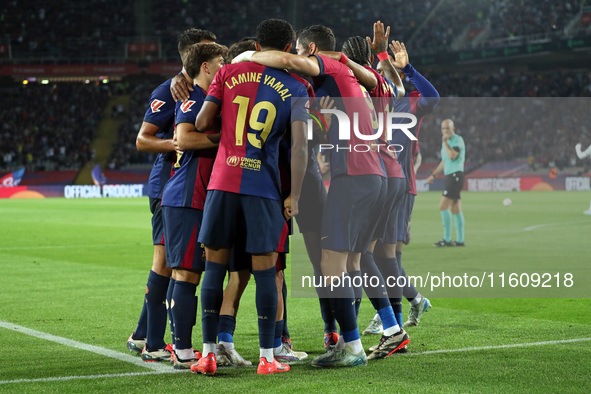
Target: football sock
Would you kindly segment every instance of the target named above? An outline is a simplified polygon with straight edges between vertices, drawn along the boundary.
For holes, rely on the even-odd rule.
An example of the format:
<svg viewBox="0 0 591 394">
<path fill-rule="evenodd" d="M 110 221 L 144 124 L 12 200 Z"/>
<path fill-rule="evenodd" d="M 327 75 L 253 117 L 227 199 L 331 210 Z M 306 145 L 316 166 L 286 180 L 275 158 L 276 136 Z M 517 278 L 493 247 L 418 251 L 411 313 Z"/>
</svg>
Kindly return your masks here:
<svg viewBox="0 0 591 394">
<path fill-rule="evenodd" d="M 321 314 L 325 326 L 324 333 L 337 332 L 337 324 L 331 308 L 329 299 L 325 293 L 325 289 L 321 286 L 315 288 L 319 299 Z M 315 265 L 313 265 L 316 283 L 323 283 L 324 277 L 321 272 L 320 268 Z"/>
<path fill-rule="evenodd" d="M 274 359 L 273 349 L 271 348 L 260 348 L 260 358 L 264 358 L 263 357 L 268 361 L 266 362 L 272 363 Z"/>
<path fill-rule="evenodd" d="M 273 345 L 275 354 L 280 352 L 282 347 L 282 335 L 284 323 L 283 319 L 279 321 L 276 321 L 275 326 L 275 334 L 274 341 Z"/>
<path fill-rule="evenodd" d="M 218 341 L 226 343 L 233 343 L 233 335 L 235 330 L 236 324 L 236 317 L 229 315 L 219 315 L 219 320 Z"/>
<path fill-rule="evenodd" d="M 208 343 L 203 343 L 203 350 L 202 354 L 204 357 L 210 354 L 211 353 L 216 354 L 216 343 L 214 342 L 206 342 Z"/>
<path fill-rule="evenodd" d="M 339 286 L 334 286 L 335 293 L 335 297 L 331 298 L 330 301 L 334 316 L 339 324 L 342 334 L 345 343 L 360 339 L 359 334 L 356 315 L 355 314 L 355 305 L 354 290 L 347 281 L 343 281 Z"/>
<path fill-rule="evenodd" d="M 192 338 L 192 331 L 196 318 L 197 298 L 195 296 L 197 285 L 189 282 L 181 281 L 177 280 L 174 287 L 173 296 L 174 307 L 172 308 L 173 318 L 175 325 L 175 342 L 176 350 L 187 349 L 192 349 L 191 336 Z"/>
<path fill-rule="evenodd" d="M 275 280 L 276 272 L 276 268 L 273 267 L 265 270 L 253 270 L 253 274 L 256 284 L 256 304 L 258 317 L 259 339 L 259 345 L 261 349 L 271 349 L 271 353 L 273 347 L 275 328 L 275 322 L 277 310 L 278 295 Z"/>
<path fill-rule="evenodd" d="M 368 252 L 366 252 L 361 255 L 361 270 L 365 277 L 369 279 L 363 283 L 365 291 L 376 311 L 381 309 L 390 305 L 384 279 L 375 262 L 373 254 Z"/>
<path fill-rule="evenodd" d="M 283 318 L 282 337 L 286 338 L 290 338 L 289 329 L 288 330 L 287 319 L 287 287 L 285 278 L 284 274 L 283 281 L 282 292 L 284 309 Z"/>
<path fill-rule="evenodd" d="M 456 230 L 456 242 L 464 242 L 464 226 L 465 222 L 464 220 L 464 216 L 462 212 L 453 215 L 453 219 L 455 224 Z"/>
<path fill-rule="evenodd" d="M 146 347 L 148 350 L 161 349 L 165 347 L 164 336 L 167 322 L 166 313 L 166 307 L 165 303 L 167 290 L 169 282 L 169 278 L 158 274 L 150 270 L 147 286 L 147 292 L 145 296 L 147 313 L 147 338 Z"/>
<path fill-rule="evenodd" d="M 348 350 L 354 354 L 358 354 L 364 351 L 361 341 L 358 337 L 356 340 L 348 341 L 345 340 L 345 346 Z"/>
<path fill-rule="evenodd" d="M 409 279 L 404 269 L 401 264 L 401 250 L 396 252 L 397 257 L 398 267 L 399 274 L 405 278 L 405 284 L 403 288 L 403 295 L 409 302 L 415 298 L 419 294 L 414 285 Z"/>
<path fill-rule="evenodd" d="M 136 327 L 132 335 L 133 340 L 134 339 L 145 339 L 147 336 L 147 308 L 144 296 L 143 303 L 143 304 L 140 316 Z"/>
<path fill-rule="evenodd" d="M 383 277 L 387 277 L 388 281 L 386 282 L 388 295 L 391 298 L 396 296 L 395 292 L 397 288 L 396 281 L 399 275 L 399 269 L 396 258 L 377 257 L 375 260 L 377 266 Z"/>
<path fill-rule="evenodd" d="M 202 326 L 203 342 L 206 344 L 213 343 L 215 352 L 215 344 L 219 326 L 219 312 L 223 299 L 223 283 L 226 273 L 226 265 L 208 261 L 206 261 L 205 270 L 202 281 L 201 290 Z M 204 350 L 204 356 L 208 354 Z M 175 325 L 178 323 L 175 320 Z"/>
<path fill-rule="evenodd" d="M 176 282 L 174 278 L 170 277 L 168 288 L 166 296 L 166 303 L 168 315 L 170 331 L 171 333 L 173 347 L 174 349 L 174 321 L 172 315 L 172 296 L 175 282 Z"/>
<path fill-rule="evenodd" d="M 419 293 L 417 293 L 416 297 L 415 297 L 411 300 L 409 300 L 410 305 L 413 306 L 417 305 L 418 304 L 423 300 L 423 296 Z"/>
<path fill-rule="evenodd" d="M 403 319 L 402 307 L 401 298 L 390 298 L 390 300 L 392 307 L 397 323 L 401 328 L 403 324 L 402 318 Z"/>
<path fill-rule="evenodd" d="M 361 271 L 358 270 L 348 273 L 351 279 L 352 284 L 354 292 L 355 302 L 355 316 L 357 317 L 359 313 L 360 306 L 363 294 L 362 279 Z"/>
<path fill-rule="evenodd" d="M 451 237 L 452 217 L 451 212 L 448 208 L 448 210 L 440 211 L 441 216 L 443 225 L 444 233 L 443 237 L 444 241 L 449 242 L 451 242 Z"/>
<path fill-rule="evenodd" d="M 337 323 L 331 308 L 330 303 L 330 298 L 320 298 L 319 300 L 322 318 L 325 324 L 324 333 L 337 332 Z"/>
<path fill-rule="evenodd" d="M 399 325 L 397 321 L 392 308 L 390 304 L 388 306 L 378 310 L 378 313 L 382 322 L 383 327 L 384 331 L 384 335 L 388 336 L 399 331 Z"/>
<path fill-rule="evenodd" d="M 196 356 L 192 348 L 187 348 L 189 349 L 176 349 L 175 352 L 177 356 L 180 360 L 189 360 L 196 359 Z"/>
</svg>

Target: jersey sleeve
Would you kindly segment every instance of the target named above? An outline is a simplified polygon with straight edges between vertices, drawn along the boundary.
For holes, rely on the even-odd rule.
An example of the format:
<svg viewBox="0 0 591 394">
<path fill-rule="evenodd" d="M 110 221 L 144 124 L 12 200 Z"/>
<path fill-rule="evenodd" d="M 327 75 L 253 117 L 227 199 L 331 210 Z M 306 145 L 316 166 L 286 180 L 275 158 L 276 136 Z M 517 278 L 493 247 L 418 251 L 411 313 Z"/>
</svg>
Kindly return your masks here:
<svg viewBox="0 0 591 394">
<path fill-rule="evenodd" d="M 321 77 L 325 75 L 326 75 L 325 65 L 323 60 L 320 56 L 316 55 L 310 55 L 316 57 L 317 60 L 320 68 L 320 72 L 318 76 L 316 77 Z"/>
<path fill-rule="evenodd" d="M 309 108 L 310 102 L 308 94 L 306 88 L 301 84 L 298 90 L 297 96 L 292 99 L 291 108 L 291 122 L 300 121 L 306 122 L 309 118 Z"/>
<path fill-rule="evenodd" d="M 196 119 L 197 113 L 200 107 L 197 105 L 196 100 L 190 99 L 184 102 L 178 101 L 176 105 L 175 124 L 185 123 L 189 123 L 194 124 Z"/>
<path fill-rule="evenodd" d="M 212 83 L 209 88 L 205 101 L 209 101 L 213 102 L 218 105 L 221 106 L 222 99 L 223 95 L 223 85 L 225 77 L 225 71 L 223 66 L 216 74 Z"/>
<path fill-rule="evenodd" d="M 150 97 L 149 104 L 144 117 L 143 121 L 149 123 L 153 124 L 161 128 L 161 129 L 167 127 L 170 120 L 174 115 L 175 109 L 175 103 L 170 92 L 169 84 L 161 85 L 153 91 Z"/>
</svg>

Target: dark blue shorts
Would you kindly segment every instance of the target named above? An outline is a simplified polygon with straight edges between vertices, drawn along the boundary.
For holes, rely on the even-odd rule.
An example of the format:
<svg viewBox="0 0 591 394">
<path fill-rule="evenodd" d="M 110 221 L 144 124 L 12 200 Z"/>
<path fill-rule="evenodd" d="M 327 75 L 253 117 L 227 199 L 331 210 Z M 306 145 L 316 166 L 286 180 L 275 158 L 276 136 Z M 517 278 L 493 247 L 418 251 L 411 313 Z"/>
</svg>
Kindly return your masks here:
<svg viewBox="0 0 591 394">
<path fill-rule="evenodd" d="M 397 241 L 403 241 L 408 240 L 409 234 L 408 230 L 412 212 L 414 205 L 415 195 L 405 193 L 403 204 L 401 205 L 400 212 L 398 216 L 397 237 Z"/>
<path fill-rule="evenodd" d="M 299 202 L 299 212 L 296 218 L 300 233 L 315 232 L 320 232 L 322 224 L 322 214 L 327 195 L 326 188 L 323 180 L 318 171 L 306 171 L 303 181 L 301 190 L 301 194 Z"/>
<path fill-rule="evenodd" d="M 162 216 L 161 199 L 149 198 L 150 208 L 152 215 L 152 229 L 153 245 L 164 245 L 164 228 Z"/>
<path fill-rule="evenodd" d="M 217 190 L 209 190 L 204 208 L 204 214 L 202 228 L 198 238 L 200 242 L 207 246 L 231 249 L 235 245 L 237 236 L 243 236 L 238 233 L 239 223 L 244 222 L 245 244 L 245 252 L 253 254 L 260 254 L 272 252 L 282 252 L 288 235 L 288 227 L 283 215 L 283 205 L 282 201 L 255 196 L 243 195 Z"/>
<path fill-rule="evenodd" d="M 374 234 L 379 217 L 382 213 L 387 191 L 387 179 L 377 175 L 368 175 L 354 176 L 342 175 L 332 179 L 327 198 L 322 219 L 321 244 L 322 248 L 327 250 L 357 252 L 361 253 L 366 250 Z"/>
<path fill-rule="evenodd" d="M 373 239 L 384 239 L 384 238 L 389 230 L 388 225 L 390 217 L 402 200 L 406 190 L 406 181 L 402 178 L 387 178 L 387 193 L 383 211 L 378 220 Z"/>
<path fill-rule="evenodd" d="M 165 249 L 167 266 L 173 268 L 184 269 L 201 272 L 204 270 L 205 263 L 203 246 L 197 240 L 203 217 L 203 211 L 197 209 L 182 207 L 170 207 L 166 206 L 162 208 L 164 223 Z"/>
</svg>

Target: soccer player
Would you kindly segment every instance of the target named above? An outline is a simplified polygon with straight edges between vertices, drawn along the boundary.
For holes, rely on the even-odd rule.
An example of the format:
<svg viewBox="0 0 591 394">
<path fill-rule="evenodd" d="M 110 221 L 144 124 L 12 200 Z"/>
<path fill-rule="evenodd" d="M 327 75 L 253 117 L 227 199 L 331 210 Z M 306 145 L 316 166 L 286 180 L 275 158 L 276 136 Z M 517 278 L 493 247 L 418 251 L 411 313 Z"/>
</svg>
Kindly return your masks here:
<svg viewBox="0 0 591 394">
<path fill-rule="evenodd" d="M 581 143 L 577 143 L 575 147 L 576 153 L 579 159 L 583 159 L 591 156 L 591 145 L 584 151 L 582 151 L 582 145 Z M 591 215 L 591 205 L 590 203 L 590 208 L 583 213 L 586 215 Z"/>
<path fill-rule="evenodd" d="M 440 172 L 444 172 L 445 176 L 445 188 L 442 195 L 439 206 L 443 224 L 444 231 L 444 235 L 442 239 L 433 245 L 439 247 L 456 246 L 465 246 L 464 235 L 464 216 L 461 210 L 461 198 L 460 193 L 464 185 L 464 176 L 465 146 L 463 138 L 459 135 L 455 133 L 455 127 L 452 119 L 444 119 L 441 124 L 442 138 L 441 161 L 436 168 L 428 178 L 426 182 L 430 184 Z M 452 242 L 451 239 L 452 215 L 456 230 L 456 241 Z"/>
<path fill-rule="evenodd" d="M 346 274 L 359 270 L 360 254 L 366 250 L 375 229 L 375 225 L 385 201 L 386 187 L 378 151 L 371 149 L 366 152 L 357 152 L 352 146 L 364 145 L 364 141 L 351 131 L 349 140 L 339 141 L 338 122 L 334 122 L 328 133 L 328 140 L 331 145 L 346 144 L 345 149 L 330 149 L 331 184 L 323 213 L 321 238 L 322 254 L 321 264 L 322 274 L 331 279 L 335 290 L 330 299 L 332 310 L 341 329 L 344 346 L 337 346 L 313 360 L 313 365 L 321 367 L 353 367 L 367 364 L 367 359 L 360 340 L 356 319 L 354 290 Z M 287 68 L 312 76 L 317 87 L 316 96 L 330 96 L 336 100 L 338 108 L 350 114 L 358 112 L 357 123 L 359 132 L 366 135 L 376 135 L 371 118 L 375 114 L 365 101 L 365 89 L 358 82 L 355 76 L 372 91 L 377 85 L 377 80 L 371 72 L 342 56 L 340 62 L 323 55 L 321 51 L 332 52 L 335 48 L 335 36 L 329 28 L 317 25 L 301 30 L 296 45 L 297 55 L 273 51 L 250 54 L 251 60 L 268 66 Z M 356 75 L 343 63 L 356 69 Z M 343 101 L 344 96 L 352 101 Z"/>
<path fill-rule="evenodd" d="M 416 180 L 413 163 L 412 151 L 413 141 L 401 132 L 395 131 L 391 142 L 403 146 L 398 155 L 398 159 L 406 176 L 408 187 L 403 200 L 398 207 L 396 214 L 391 216 L 387 226 L 392 226 L 396 230 L 388 232 L 382 240 L 378 243 L 375 254 L 376 263 L 384 270 L 391 270 L 388 275 L 406 277 L 405 284 L 403 290 L 396 286 L 388 289 L 398 323 L 402 324 L 402 310 L 401 299 L 404 294 L 411 306 L 408 319 L 402 327 L 416 326 L 422 314 L 431 307 L 430 301 L 419 293 L 409 280 L 402 265 L 402 247 L 405 239 L 407 239 L 410 220 L 416 194 Z M 405 92 L 405 99 L 397 101 L 395 105 L 395 112 L 405 112 L 414 114 L 419 120 L 416 126 L 409 130 L 418 138 L 422 118 L 433 111 L 439 100 L 439 94 L 429 81 L 422 76 L 410 63 L 407 51 L 404 43 L 393 40 L 390 47 L 395 57 L 392 63 L 395 69 L 389 68 L 387 63 L 381 62 L 378 66 L 378 71 L 386 75 L 397 73 L 396 69 L 404 71 L 418 91 Z M 376 314 L 363 333 L 370 334 L 380 334 L 382 330 L 381 318 Z M 373 28 L 382 31 L 379 20 Z M 374 42 L 371 50 L 376 51 Z"/>
<path fill-rule="evenodd" d="M 394 229 L 387 229 L 387 222 L 390 215 L 395 215 L 396 209 L 406 190 L 406 184 L 401 167 L 397 160 L 395 152 L 391 152 L 383 148 L 380 152 L 388 179 L 387 199 L 376 230 L 367 251 L 362 254 L 361 261 L 361 271 L 356 275 L 378 278 L 379 283 L 376 287 L 366 286 L 365 290 L 383 323 L 383 335 L 379 344 L 367 358 L 372 359 L 378 359 L 387 357 L 398 351 L 404 351 L 409 339 L 407 334 L 398 323 L 395 316 L 391 305 L 383 276 L 386 272 L 381 272 L 374 261 L 373 252 L 378 238 L 382 238 L 388 230 L 393 233 Z M 373 60 L 370 44 L 364 38 L 357 36 L 348 38 L 344 44 L 342 50 L 345 55 L 374 73 L 378 81 L 377 87 L 369 93 L 376 111 L 384 116 L 394 108 L 394 100 L 398 95 L 398 88 L 390 81 L 371 68 Z M 387 54 L 387 47 L 389 27 L 384 34 L 382 23 L 378 22 L 374 27 L 374 46 L 381 63 L 387 63 L 386 67 L 393 68 Z M 361 297 L 361 288 L 357 289 L 359 302 Z M 398 85 L 403 84 L 395 73 Z M 383 132 L 383 141 L 384 145 L 388 145 Z"/>
<path fill-rule="evenodd" d="M 141 354 L 144 361 L 154 361 L 169 360 L 171 356 L 171 349 L 167 349 L 164 340 L 164 335 L 166 328 L 166 306 L 165 301 L 173 288 L 168 284 L 174 284 L 174 279 L 170 279 L 171 271 L 166 264 L 161 205 L 162 192 L 166 181 L 170 178 L 172 165 L 176 159 L 173 140 L 175 104 L 170 91 L 170 78 L 152 92 L 143 122 L 137 136 L 136 142 L 137 150 L 158 153 L 149 178 L 147 191 L 150 201 L 150 209 L 152 213 L 152 235 L 154 247 L 153 263 L 148 279 L 143 307 L 136 329 L 127 342 L 127 347 L 132 353 Z M 187 50 L 190 45 L 204 41 L 213 42 L 217 38 L 214 34 L 208 31 L 197 29 L 188 29 L 178 36 L 178 50 L 183 62 Z M 193 83 L 182 68 L 180 77 L 189 84 Z M 173 330 L 173 326 L 171 321 L 171 335 Z"/>
<path fill-rule="evenodd" d="M 306 127 L 308 98 L 305 86 L 282 70 L 250 63 L 230 64 L 219 72 L 210 88 L 206 101 L 197 118 L 196 127 L 200 130 L 210 128 L 221 110 L 222 116 L 221 141 L 211 177 L 199 241 L 205 245 L 207 259 L 201 293 L 202 303 L 203 357 L 190 369 L 194 372 L 210 375 L 216 372 L 216 340 L 219 310 L 222 299 L 222 288 L 229 254 L 237 233 L 246 233 L 245 251 L 252 254 L 252 270 L 256 283 L 256 302 L 258 315 L 260 356 L 257 374 L 269 374 L 289 371 L 289 366 L 277 362 L 272 355 L 277 307 L 276 266 L 277 255 L 287 236 L 287 225 L 283 213 L 290 217 L 297 214 L 301 183 L 304 175 L 307 158 Z M 257 48 L 265 52 L 272 49 L 289 52 L 294 35 L 292 26 L 284 20 L 267 19 L 257 27 Z M 291 165 L 292 187 L 290 198 L 282 204 L 278 166 L 278 146 L 286 128 L 291 125 L 292 136 Z"/>
<path fill-rule="evenodd" d="M 204 267 L 202 246 L 197 242 L 207 191 L 207 187 L 213 166 L 220 133 L 200 132 L 195 129 L 195 119 L 202 106 L 210 85 L 219 69 L 223 66 L 227 48 L 217 44 L 200 43 L 192 46 L 188 49 L 185 61 L 186 74 L 194 81 L 194 89 L 191 93 L 189 100 L 176 103 L 175 128 L 175 140 L 180 152 L 178 167 L 174 174 L 166 184 L 162 195 L 162 204 L 167 265 L 172 268 L 172 276 L 175 280 L 170 308 L 174 325 L 174 335 L 175 345 L 173 361 L 175 369 L 188 369 L 196 360 L 198 356 L 193 350 L 191 342 L 192 331 L 196 318 L 197 299 L 195 293 Z"/>
</svg>

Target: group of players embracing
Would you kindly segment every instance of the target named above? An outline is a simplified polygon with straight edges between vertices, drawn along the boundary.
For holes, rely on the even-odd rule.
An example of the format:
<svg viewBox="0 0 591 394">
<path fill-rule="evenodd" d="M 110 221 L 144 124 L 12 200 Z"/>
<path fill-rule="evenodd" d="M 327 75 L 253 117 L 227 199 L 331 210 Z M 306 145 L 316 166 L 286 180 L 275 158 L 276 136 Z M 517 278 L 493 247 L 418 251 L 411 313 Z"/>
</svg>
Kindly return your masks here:
<svg viewBox="0 0 591 394">
<path fill-rule="evenodd" d="M 336 41 L 331 29 L 315 24 L 296 33 L 287 21 L 268 18 L 257 27 L 256 36 L 244 39 L 228 48 L 215 43 L 215 34 L 192 28 L 179 35 L 179 51 L 183 64 L 183 71 L 154 90 L 136 141 L 139 150 L 159 153 L 150 176 L 148 192 L 152 214 L 154 257 L 147 285 L 144 306 L 137 326 L 126 346 L 147 361 L 170 361 L 174 367 L 212 376 L 219 365 L 247 366 L 252 364 L 237 353 L 233 340 L 239 302 L 252 273 L 255 279 L 260 355 L 257 373 L 266 374 L 290 371 L 290 363 L 306 359 L 307 353 L 293 351 L 286 319 L 286 289 L 284 275 L 292 216 L 296 219 L 317 278 L 328 278 L 329 284 L 317 287 L 325 333 L 325 352 L 311 361 L 316 367 L 347 367 L 367 365 L 368 359 L 383 359 L 408 350 L 409 337 L 403 327 L 413 326 L 431 305 L 409 282 L 404 286 L 387 286 L 385 278 L 406 277 L 400 262 L 402 244 L 408 241 L 410 216 L 416 192 L 412 154 L 419 150 L 416 141 L 421 119 L 436 106 L 440 95 L 411 65 L 403 42 L 388 43 L 389 30 L 379 21 L 374 24 L 374 38 L 349 37 L 339 52 L 335 52 Z M 361 343 L 357 321 L 363 290 L 377 312 L 365 333 L 383 335 L 367 356 Z M 195 290 L 201 282 L 202 352 L 192 348 L 192 329 L 196 322 L 198 301 Z M 317 160 L 319 153 L 330 158 L 330 186 L 327 193 Z M 408 320 L 402 323 L 402 296 L 411 302 Z M 412 82 L 418 91 L 405 94 L 401 72 Z M 164 339 L 168 315 L 173 344 L 167 345 Z M 408 116 L 388 117 L 387 113 L 413 114 L 414 124 L 407 124 Z M 387 121 L 400 124 L 400 129 L 386 134 Z M 312 122 L 310 113 L 322 114 L 322 122 Z M 372 68 L 373 53 L 378 56 L 378 72 Z M 341 114 L 351 115 L 352 122 L 345 122 Z M 370 282 L 359 280 L 363 277 L 376 278 Z M 388 44 L 394 56 L 387 54 Z"/>
</svg>

